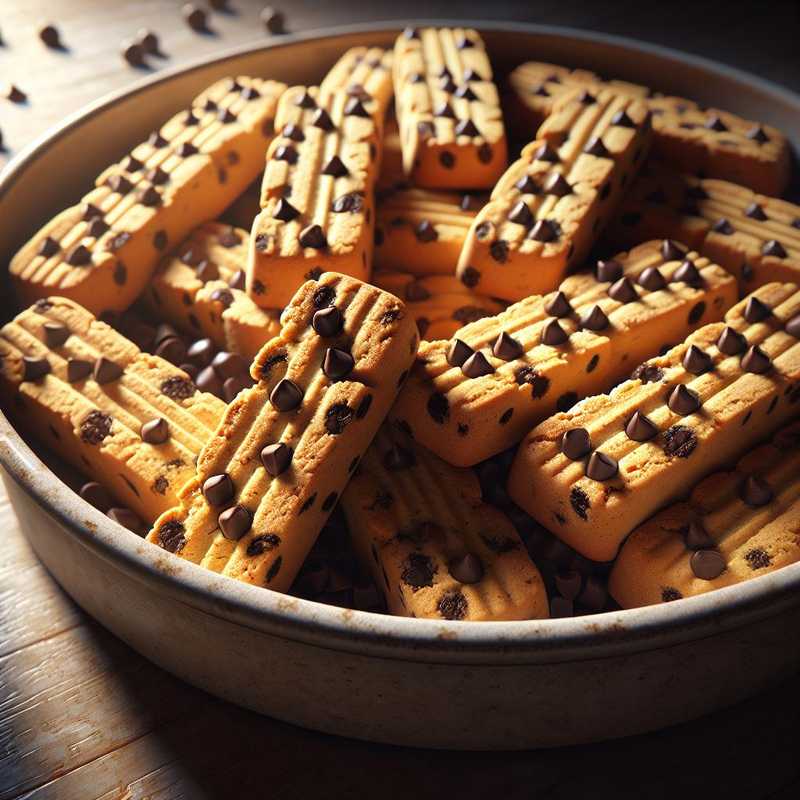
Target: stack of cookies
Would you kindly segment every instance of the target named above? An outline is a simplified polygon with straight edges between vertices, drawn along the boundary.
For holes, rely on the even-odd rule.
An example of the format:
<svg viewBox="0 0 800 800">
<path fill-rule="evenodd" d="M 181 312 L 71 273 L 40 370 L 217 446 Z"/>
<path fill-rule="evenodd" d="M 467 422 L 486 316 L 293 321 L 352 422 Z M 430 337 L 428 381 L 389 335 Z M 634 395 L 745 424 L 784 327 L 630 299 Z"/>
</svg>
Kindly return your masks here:
<svg viewBox="0 0 800 800">
<path fill-rule="evenodd" d="M 241 582 L 346 608 L 441 620 L 514 620 L 578 615 L 671 601 L 756 578 L 800 559 L 800 207 L 780 197 L 790 181 L 789 143 L 775 127 L 571 67 L 529 61 L 498 82 L 478 30 L 428 27 L 403 30 L 392 48 L 358 47 L 346 51 L 317 85 L 297 86 L 239 75 L 217 82 L 96 179 L 95 188 L 44 226 L 14 257 L 9 269 L 21 312 L 0 330 L 0 380 L 4 409 L 83 498 L 119 525 L 119 536 L 142 535 L 154 547 Z"/>
</svg>

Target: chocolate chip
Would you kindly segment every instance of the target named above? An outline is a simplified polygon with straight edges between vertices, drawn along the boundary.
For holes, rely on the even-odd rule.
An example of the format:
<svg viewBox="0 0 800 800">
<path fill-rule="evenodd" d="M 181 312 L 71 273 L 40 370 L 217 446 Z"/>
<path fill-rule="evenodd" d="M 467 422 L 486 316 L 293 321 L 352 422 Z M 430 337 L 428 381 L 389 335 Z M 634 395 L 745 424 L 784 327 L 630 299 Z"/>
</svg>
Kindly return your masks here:
<svg viewBox="0 0 800 800">
<path fill-rule="evenodd" d="M 683 358 L 682 363 L 687 372 L 696 375 L 702 374 L 710 370 L 714 364 L 711 356 L 696 346 L 692 344 L 686 351 Z"/>
<path fill-rule="evenodd" d="M 143 522 L 134 512 L 127 508 L 121 507 L 115 507 L 109 509 L 106 513 L 107 517 L 138 535 L 144 535 L 146 532 L 146 528 Z"/>
<path fill-rule="evenodd" d="M 460 339 L 454 338 L 448 348 L 446 359 L 448 364 L 455 367 L 461 367 L 467 359 L 471 357 L 474 352 L 472 348 Z"/>
<path fill-rule="evenodd" d="M 457 581 L 463 584 L 474 584 L 480 582 L 484 574 L 484 568 L 481 559 L 473 553 L 466 553 L 466 554 L 449 562 L 448 567 L 451 576 Z"/>
<path fill-rule="evenodd" d="M 524 353 L 524 349 L 521 343 L 503 330 L 498 336 L 493 344 L 492 351 L 495 356 L 505 361 L 510 361 L 518 358 Z"/>
<path fill-rule="evenodd" d="M 734 232 L 734 227 L 727 218 L 721 218 L 712 225 L 712 231 L 725 235 L 732 235 Z"/>
<path fill-rule="evenodd" d="M 153 131 L 148 138 L 148 144 L 157 149 L 165 147 L 168 143 L 167 139 L 161 135 L 160 131 Z M 135 172 L 142 168 L 143 164 L 131 156 L 128 161 L 128 165 L 125 169 L 129 172 Z M 139 166 L 132 167 L 133 162 Z"/>
<path fill-rule="evenodd" d="M 215 352 L 215 346 L 210 338 L 204 338 L 195 341 L 190 345 L 187 351 L 187 355 L 193 364 L 199 367 L 204 367 L 210 364 Z"/>
<path fill-rule="evenodd" d="M 600 331 L 606 329 L 609 325 L 608 317 L 599 305 L 595 305 L 591 310 L 582 315 L 580 322 L 582 328 L 594 331 Z"/>
<path fill-rule="evenodd" d="M 165 231 L 159 230 L 154 234 L 153 241 L 154 247 L 158 250 L 163 250 L 166 246 L 168 242 L 168 239 Z M 125 241 L 130 238 L 129 234 L 119 234 L 117 238 L 123 235 L 127 237 Z"/>
<path fill-rule="evenodd" d="M 701 402 L 698 394 L 683 384 L 679 384 L 670 392 L 667 403 L 668 407 L 675 413 L 681 416 L 687 416 L 696 412 L 701 407 Z"/>
<path fill-rule="evenodd" d="M 100 238 L 103 234 L 109 230 L 110 226 L 101 218 L 95 218 L 89 224 L 87 232 L 88 236 L 96 239 Z"/>
<path fill-rule="evenodd" d="M 411 552 L 403 565 L 400 577 L 403 583 L 415 589 L 426 587 L 431 587 L 433 584 L 433 577 L 437 570 L 436 566 L 429 557 L 421 553 L 417 553 Z"/>
<path fill-rule="evenodd" d="M 237 117 L 230 109 L 226 108 L 220 108 L 217 113 L 217 119 L 224 124 L 230 124 L 236 121 Z"/>
<path fill-rule="evenodd" d="M 740 496 L 744 503 L 751 507 L 760 507 L 765 505 L 771 501 L 773 497 L 773 492 L 768 483 L 758 476 L 750 475 L 743 483 L 740 490 Z"/>
<path fill-rule="evenodd" d="M 552 241 L 558 237 L 558 234 L 552 222 L 548 220 L 543 220 L 539 219 L 535 224 L 531 230 L 528 238 L 545 243 Z"/>
<path fill-rule="evenodd" d="M 591 93 L 584 89 L 578 97 L 577 100 L 582 104 L 587 105 L 591 105 L 595 103 L 596 99 Z"/>
<path fill-rule="evenodd" d="M 67 264 L 74 266 L 84 266 L 91 263 L 91 254 L 87 247 L 81 244 L 79 244 L 68 253 L 66 260 Z"/>
<path fill-rule="evenodd" d="M 59 322 L 49 321 L 42 324 L 42 329 L 44 336 L 44 340 L 49 349 L 62 346 L 70 336 L 70 332 L 66 325 Z"/>
<path fill-rule="evenodd" d="M 325 249 L 328 245 L 327 239 L 320 225 L 313 224 L 303 229 L 300 233 L 299 242 L 301 246 L 316 249 Z"/>
<path fill-rule="evenodd" d="M 460 86 L 455 90 L 455 96 L 468 101 L 473 101 L 478 100 L 478 96 L 474 92 L 467 84 Z M 469 136 L 475 136 L 480 134 L 476 133 L 468 133 Z"/>
<path fill-rule="evenodd" d="M 98 482 L 91 481 L 82 485 L 79 491 L 80 497 L 99 510 L 105 513 L 112 505 L 113 501 L 111 496 L 107 490 Z"/>
<path fill-rule="evenodd" d="M 53 238 L 47 235 L 42 241 L 38 251 L 38 255 L 48 258 L 56 254 L 60 249 L 59 243 Z"/>
<path fill-rule="evenodd" d="M 752 203 L 747 206 L 744 213 L 750 218 L 762 221 L 768 220 L 768 218 L 762 206 L 756 203 Z"/>
<path fill-rule="evenodd" d="M 689 313 L 687 320 L 690 325 L 695 325 L 703 316 L 706 310 L 706 302 L 700 301 L 693 306 Z"/>
<path fill-rule="evenodd" d="M 205 32 L 208 30 L 207 23 L 207 14 L 203 9 L 196 6 L 192 3 L 185 3 L 182 8 L 182 14 L 185 21 L 190 28 L 198 32 Z"/>
<path fill-rule="evenodd" d="M 311 121 L 311 125 L 317 127 L 326 132 L 334 131 L 335 126 L 330 116 L 326 110 L 322 108 L 318 108 L 312 116 Z"/>
<path fill-rule="evenodd" d="M 612 282 L 617 281 L 623 277 L 623 267 L 621 263 L 615 260 L 599 260 L 597 263 L 595 273 L 597 280 L 601 282 Z"/>
<path fill-rule="evenodd" d="M 560 159 L 559 154 L 546 143 L 537 148 L 533 155 L 533 159 L 536 160 L 552 163 L 559 163 Z"/>
<path fill-rule="evenodd" d="M 224 537 L 229 540 L 237 541 L 243 537 L 252 526 L 252 515 L 249 510 L 240 505 L 236 505 L 227 509 L 220 514 L 218 518 L 218 525 Z"/>
<path fill-rule="evenodd" d="M 260 11 L 260 20 L 270 34 L 277 35 L 283 34 L 285 29 L 284 14 L 268 6 Z"/>
<path fill-rule="evenodd" d="M 548 194 L 554 195 L 558 197 L 563 197 L 572 193 L 572 188 L 561 173 L 552 173 L 543 184 L 543 191 Z"/>
<path fill-rule="evenodd" d="M 743 371 L 755 374 L 765 374 L 771 369 L 772 365 L 770 357 L 765 353 L 761 347 L 754 345 L 749 347 L 741 361 L 741 367 Z"/>
<path fill-rule="evenodd" d="M 480 132 L 471 120 L 461 120 L 456 125 L 454 131 L 456 136 L 460 136 L 475 137 L 480 136 Z"/>
<path fill-rule="evenodd" d="M 683 282 L 691 286 L 697 286 L 702 284 L 702 278 L 693 261 L 687 259 L 683 261 L 675 272 L 672 277 L 671 282 Z"/>
<path fill-rule="evenodd" d="M 493 373 L 494 369 L 484 354 L 478 350 L 466 359 L 461 368 L 464 375 L 469 378 L 477 378 Z"/>
<path fill-rule="evenodd" d="M 492 242 L 489 248 L 489 253 L 493 260 L 499 263 L 504 263 L 508 260 L 509 248 L 508 242 L 502 239 L 499 239 L 494 242 Z"/>
<path fill-rule="evenodd" d="M 89 412 L 80 425 L 80 438 L 85 444 L 96 445 L 103 441 L 111 433 L 112 418 L 108 415 L 96 409 Z"/>
<path fill-rule="evenodd" d="M 558 291 L 545 305 L 545 311 L 550 315 L 555 317 L 562 318 L 569 316 L 572 312 L 572 307 L 564 292 Z"/>
<path fill-rule="evenodd" d="M 672 261 L 682 259 L 685 254 L 685 250 L 672 240 L 667 239 L 662 242 L 660 250 L 662 257 L 665 261 Z"/>
<path fill-rule="evenodd" d="M 478 270 L 471 266 L 467 266 L 462 273 L 460 277 L 463 284 L 469 288 L 474 288 L 479 283 L 481 275 Z"/>
<path fill-rule="evenodd" d="M 747 341 L 744 336 L 729 326 L 726 326 L 720 335 L 716 343 L 719 350 L 725 355 L 732 356 L 744 351 L 747 347 Z"/>
<path fill-rule="evenodd" d="M 340 349 L 334 348 L 327 348 L 323 362 L 323 373 L 332 380 L 341 380 L 347 377 L 352 371 L 354 367 L 354 360 L 351 354 Z"/>
<path fill-rule="evenodd" d="M 624 276 L 613 283 L 608 290 L 608 295 L 614 300 L 621 303 L 627 303 L 638 300 L 638 293 L 628 277 Z"/>
<path fill-rule="evenodd" d="M 346 427 L 353 419 L 353 410 L 345 403 L 336 403 L 327 410 L 325 424 L 327 432 L 332 435 L 338 435 L 342 433 Z M 364 401 L 364 412 L 361 414 L 362 408 L 360 407 L 356 415 L 359 419 L 363 417 L 371 404 L 371 394 L 368 399 Z"/>
<path fill-rule="evenodd" d="M 242 269 L 236 271 L 229 281 L 230 288 L 243 291 L 245 290 L 246 282 L 246 276 L 244 270 L 240 270 Z"/>
<path fill-rule="evenodd" d="M 560 324 L 557 319 L 553 319 L 544 324 L 542 331 L 541 340 L 542 344 L 550 346 L 556 346 L 564 343 L 568 340 L 569 336 Z"/>
<path fill-rule="evenodd" d="M 636 128 L 635 124 L 625 110 L 619 110 L 611 117 L 611 124 L 616 126 L 628 128 Z"/>
<path fill-rule="evenodd" d="M 568 458 L 572 460 L 579 460 L 588 455 L 591 450 L 591 441 L 589 433 L 585 428 L 573 428 L 568 430 L 562 435 L 560 445 L 561 452 Z"/>
<path fill-rule="evenodd" d="M 772 313 L 771 307 L 762 301 L 758 297 L 752 296 L 747 301 L 743 315 L 746 321 L 752 324 L 760 322 L 769 317 Z"/>
<path fill-rule="evenodd" d="M 284 378 L 277 383 L 270 394 L 270 402 L 278 411 L 285 412 L 293 410 L 299 407 L 303 398 L 303 394 L 300 388 L 293 381 Z"/>
<path fill-rule="evenodd" d="M 656 267 L 648 267 L 638 276 L 637 283 L 648 291 L 656 291 L 664 289 L 667 285 L 663 276 Z"/>
<path fill-rule="evenodd" d="M 178 552 L 185 546 L 185 527 L 179 520 L 168 520 L 159 527 L 158 534 L 158 539 L 160 546 L 169 552 L 174 553 Z"/>
<path fill-rule="evenodd" d="M 752 570 L 767 568 L 772 562 L 772 557 L 761 548 L 753 548 L 745 553 L 744 558 Z"/>
<path fill-rule="evenodd" d="M 287 145 L 281 145 L 276 150 L 273 157 L 277 161 L 285 161 L 288 163 L 293 165 L 297 163 L 298 157 L 298 152 L 294 147 Z"/>
<path fill-rule="evenodd" d="M 316 108 L 316 102 L 309 92 L 305 89 L 300 96 L 296 98 L 295 103 L 298 106 L 302 108 L 309 109 Z"/>
<path fill-rule="evenodd" d="M 349 171 L 341 159 L 337 155 L 333 155 L 327 163 L 322 169 L 322 174 L 337 177 L 343 177 L 349 175 Z"/>
<path fill-rule="evenodd" d="M 202 486 L 202 492 L 208 504 L 214 507 L 220 507 L 225 505 L 233 499 L 235 491 L 233 481 L 227 473 L 220 473 L 222 474 L 213 475 L 206 479 Z"/>
<path fill-rule="evenodd" d="M 142 191 L 139 196 L 139 200 L 145 207 L 154 207 L 160 205 L 162 201 L 162 195 L 151 185 Z"/>
<path fill-rule="evenodd" d="M 249 362 L 239 354 L 229 352 L 225 351 L 221 351 L 215 355 L 211 363 L 212 366 L 219 376 L 224 379 L 247 373 L 249 366 Z"/>
<path fill-rule="evenodd" d="M 160 55 L 160 45 L 158 37 L 154 32 L 146 29 L 141 29 L 137 35 L 138 42 L 144 51 L 149 54 L 156 55 Z"/>
<path fill-rule="evenodd" d="M 434 241 L 438 238 L 438 234 L 435 228 L 431 222 L 427 220 L 422 220 L 416 227 L 414 231 L 418 241 L 426 243 Z"/>
<path fill-rule="evenodd" d="M 515 380 L 518 385 L 528 384 L 532 386 L 531 395 L 534 399 L 538 399 L 544 396 L 547 392 L 549 388 L 550 382 L 547 377 L 539 375 L 533 367 L 524 366 L 518 369 L 515 374 Z"/>
<path fill-rule="evenodd" d="M 144 423 L 141 427 L 140 434 L 143 441 L 149 444 L 161 444 L 167 441 L 169 437 L 169 425 L 166 419 L 162 418 L 155 418 Z"/>
<path fill-rule="evenodd" d="M 520 200 L 512 209 L 508 217 L 509 221 L 523 226 L 527 228 L 532 226 L 534 222 L 534 217 L 525 201 Z"/>
<path fill-rule="evenodd" d="M 782 259 L 787 257 L 787 252 L 780 242 L 774 239 L 772 239 L 765 243 L 762 248 L 761 251 L 764 256 L 771 256 Z"/>
<path fill-rule="evenodd" d="M 48 24 L 39 29 L 38 34 L 40 39 L 48 48 L 55 49 L 62 49 L 63 46 L 60 39 L 60 34 L 58 30 L 54 25 Z"/>
<path fill-rule="evenodd" d="M 676 456 L 682 458 L 688 457 L 694 450 L 698 443 L 696 436 L 690 427 L 679 425 L 675 425 L 663 432 L 663 448 L 665 453 L 669 456 Z"/>
<path fill-rule="evenodd" d="M 271 476 L 276 477 L 286 471 L 291 463 L 293 456 L 293 449 L 288 446 L 284 443 L 276 443 L 265 446 L 261 451 L 261 460 L 266 470 Z"/>
<path fill-rule="evenodd" d="M 570 492 L 570 504 L 577 516 L 578 516 L 584 520 L 588 520 L 588 510 L 590 507 L 590 501 L 588 496 L 580 487 L 573 487 Z"/>
<path fill-rule="evenodd" d="M 705 127 L 710 130 L 713 130 L 719 132 L 723 132 L 728 130 L 727 126 L 723 122 L 718 115 L 713 114 L 705 121 Z"/>
<path fill-rule="evenodd" d="M 193 396 L 196 391 L 196 387 L 192 381 L 182 376 L 174 376 L 163 381 L 160 387 L 161 393 L 170 398 L 177 401 L 187 399 Z"/>
<path fill-rule="evenodd" d="M 99 384 L 107 384 L 120 378 L 123 373 L 123 368 L 118 364 L 112 360 L 102 356 L 94 362 L 93 374 L 94 380 Z"/>
<path fill-rule="evenodd" d="M 427 404 L 427 410 L 432 419 L 439 424 L 444 424 L 449 417 L 449 403 L 447 398 L 444 394 L 436 392 L 429 397 Z"/>
<path fill-rule="evenodd" d="M 714 549 L 715 543 L 711 536 L 707 533 L 701 523 L 696 520 L 692 520 L 688 525 L 685 536 L 685 545 L 687 549 L 695 551 L 701 550 Z"/>
<path fill-rule="evenodd" d="M 343 318 L 341 313 L 338 308 L 331 306 L 315 312 L 312 321 L 312 327 L 320 336 L 327 337 L 335 336 L 342 330 L 343 324 Z"/>
<path fill-rule="evenodd" d="M 23 356 L 23 375 L 22 380 L 33 382 L 39 380 L 51 372 L 51 366 L 48 360 L 43 357 L 39 358 L 35 357 Z"/>
<path fill-rule="evenodd" d="M 240 392 L 252 386 L 253 382 L 249 376 L 245 374 L 239 374 L 228 378 L 224 380 L 222 395 L 226 403 L 230 403 L 238 396 Z"/>
<path fill-rule="evenodd" d="M 128 42 L 123 42 L 121 53 L 125 61 L 132 66 L 142 66 L 145 62 L 145 50 L 139 42 L 130 41 Z"/>
<path fill-rule="evenodd" d="M 697 578 L 704 580 L 712 580 L 718 577 L 725 571 L 726 567 L 725 559 L 719 551 L 715 549 L 698 549 L 690 556 L 690 564 L 692 571 Z"/>
<path fill-rule="evenodd" d="M 601 138 L 594 136 L 596 137 L 591 137 L 584 148 L 583 152 L 598 157 L 606 158 L 609 156 L 609 152 Z"/>
<path fill-rule="evenodd" d="M 585 473 L 588 478 L 597 481 L 605 481 L 610 479 L 617 475 L 618 471 L 618 462 L 610 456 L 596 450 L 589 458 L 585 469 Z"/>
<path fill-rule="evenodd" d="M 93 365 L 90 361 L 80 359 L 70 358 L 67 363 L 67 380 L 70 384 L 75 383 L 86 378 L 92 373 Z"/>
<path fill-rule="evenodd" d="M 785 329 L 786 333 L 796 338 L 800 338 L 800 314 L 796 314 L 796 315 L 788 320 L 785 325 Z"/>
</svg>

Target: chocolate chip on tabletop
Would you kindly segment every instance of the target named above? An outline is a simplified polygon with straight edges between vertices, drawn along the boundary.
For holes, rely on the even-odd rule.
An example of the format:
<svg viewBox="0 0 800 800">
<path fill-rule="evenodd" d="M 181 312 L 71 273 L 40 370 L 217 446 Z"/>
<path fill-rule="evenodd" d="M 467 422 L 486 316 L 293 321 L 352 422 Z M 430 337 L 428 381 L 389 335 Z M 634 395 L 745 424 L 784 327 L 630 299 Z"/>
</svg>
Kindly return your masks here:
<svg viewBox="0 0 800 800">
<path fill-rule="evenodd" d="M 39 29 L 38 34 L 41 41 L 50 49 L 62 49 L 64 48 L 58 28 L 52 24 L 46 24 Z"/>
<path fill-rule="evenodd" d="M 181 12 L 186 24 L 193 30 L 197 32 L 204 33 L 209 32 L 207 11 L 193 3 L 185 3 L 182 7 Z"/>
<path fill-rule="evenodd" d="M 285 33 L 285 19 L 283 13 L 270 6 L 266 6 L 262 10 L 260 14 L 261 21 L 268 33 L 276 35 Z"/>
</svg>

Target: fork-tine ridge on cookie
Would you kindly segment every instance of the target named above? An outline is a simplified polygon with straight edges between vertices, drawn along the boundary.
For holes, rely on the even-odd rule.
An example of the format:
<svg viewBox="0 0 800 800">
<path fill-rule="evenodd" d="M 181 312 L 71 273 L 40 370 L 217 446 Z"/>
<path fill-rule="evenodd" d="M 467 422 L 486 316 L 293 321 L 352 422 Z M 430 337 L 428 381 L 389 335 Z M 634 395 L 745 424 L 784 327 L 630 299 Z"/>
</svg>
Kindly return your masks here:
<svg viewBox="0 0 800 800">
<path fill-rule="evenodd" d="M 485 203 L 486 195 L 448 192 L 412 188 L 385 192 L 379 198 L 376 219 L 374 265 L 377 269 L 406 271 L 421 275 L 439 274 L 453 276 L 467 234 L 477 212 Z"/>
<path fill-rule="evenodd" d="M 430 341 L 450 338 L 465 325 L 500 313 L 505 307 L 503 303 L 468 289 L 452 275 L 432 275 L 422 277 L 400 272 L 377 272 L 373 277 L 373 284 L 392 293 L 405 301 L 408 312 L 415 320 L 421 339 Z"/>
<path fill-rule="evenodd" d="M 800 291 L 796 284 L 769 283 L 729 310 L 723 322 L 706 325 L 663 356 L 649 360 L 635 370 L 632 378 L 605 395 L 589 397 L 568 412 L 556 415 L 534 428 L 520 446 L 510 474 L 508 489 L 513 500 L 584 556 L 601 562 L 614 558 L 621 542 L 635 527 L 704 476 L 741 455 L 799 413 L 800 396 Z"/>
<path fill-rule="evenodd" d="M 171 256 L 166 257 L 159 266 L 143 298 L 152 314 L 169 322 L 187 334 L 208 337 L 220 348 L 237 353 L 252 360 L 264 344 L 279 332 L 279 311 L 259 308 L 244 291 L 249 235 L 246 231 L 216 222 L 211 222 L 196 228 Z"/>
<path fill-rule="evenodd" d="M 317 281 L 305 282 L 283 314 L 281 335 L 263 346 L 250 371 L 257 384 L 239 393 L 199 457 L 196 477 L 182 489 L 180 505 L 160 517 L 147 538 L 179 556 L 239 580 L 282 591 L 287 590 L 393 401 L 416 352 L 418 338 L 413 320 L 396 297 L 347 276 L 327 272 Z"/>
<path fill-rule="evenodd" d="M 254 220 L 247 269 L 247 292 L 260 307 L 283 308 L 303 282 L 333 270 L 364 280 L 369 280 L 372 259 L 374 212 L 373 184 L 376 177 L 379 158 L 377 129 L 373 118 L 358 99 L 343 92 L 328 94 L 315 87 L 294 86 L 282 94 L 276 117 L 276 137 L 268 148 L 260 202 L 262 210 Z"/>
<path fill-rule="evenodd" d="M 566 410 L 582 397 L 603 390 L 629 374 L 635 364 L 684 337 L 687 331 L 719 319 L 736 300 L 736 280 L 721 268 L 674 243 L 648 242 L 599 265 L 594 273 L 580 273 L 563 280 L 558 292 L 526 298 L 497 315 L 465 326 L 449 341 L 423 342 L 410 377 L 391 413 L 393 419 L 409 426 L 417 440 L 449 462 L 461 466 L 474 464 L 519 442 L 532 426 L 557 410 Z"/>
<path fill-rule="evenodd" d="M 404 174 L 416 186 L 430 188 L 488 189 L 495 183 L 506 167 L 507 145 L 499 99 L 485 45 L 477 31 L 463 28 L 407 28 L 396 40 L 394 52 L 394 72 L 395 106 L 400 134 Z"/>
<path fill-rule="evenodd" d="M 772 281 L 800 282 L 800 205 L 755 193 L 749 189 L 723 180 L 698 178 L 680 174 L 661 162 L 650 162 L 645 167 L 623 202 L 618 214 L 608 230 L 609 239 L 622 246 L 640 240 L 640 236 L 658 236 L 674 238 L 691 245 L 736 275 L 743 294 Z"/>
<path fill-rule="evenodd" d="M 549 114 L 560 97 L 576 87 L 594 91 L 607 85 L 616 92 L 643 99 L 653 115 L 653 153 L 681 171 L 731 181 L 768 195 L 781 195 L 789 182 L 791 167 L 790 149 L 786 137 L 775 127 L 742 118 L 729 112 L 713 108 L 703 108 L 691 100 L 655 93 L 644 86 L 617 80 L 606 81 L 592 72 L 539 62 L 528 62 L 517 67 L 509 77 L 510 92 L 509 114 L 517 131 L 534 130 Z"/>
<path fill-rule="evenodd" d="M 58 296 L 39 300 L 0 330 L 0 387 L 13 417 L 72 465 L 104 486 L 121 504 L 134 510 L 147 525 L 177 502 L 179 489 L 194 475 L 194 462 L 224 413 L 225 403 L 212 395 L 199 391 L 185 373 L 158 357 L 143 353 L 131 342 L 74 302 Z"/>
<path fill-rule="evenodd" d="M 644 606 L 704 593 L 763 575 L 800 560 L 800 425 L 796 423 L 781 429 L 769 444 L 762 445 L 741 459 L 734 470 L 715 473 L 696 485 L 688 500 L 661 511 L 634 530 L 623 545 L 610 576 L 610 592 L 623 608 Z"/>
<path fill-rule="evenodd" d="M 474 219 L 458 261 L 457 274 L 466 285 L 487 294 L 511 301 L 553 290 L 571 268 L 583 262 L 606 223 L 614 216 L 626 186 L 630 184 L 646 155 L 650 140 L 650 117 L 643 102 L 604 88 L 595 94 L 576 89 L 562 98 L 539 130 L 536 139 L 524 147 L 520 158 L 509 167 L 492 191 L 491 199 Z"/>
<path fill-rule="evenodd" d="M 26 303 L 55 294 L 77 301 L 93 313 L 126 310 L 144 290 L 162 255 L 183 240 L 194 227 L 217 216 L 244 191 L 262 169 L 264 148 L 272 138 L 277 102 L 285 84 L 241 76 L 216 82 L 195 99 L 189 109 L 175 115 L 121 161 L 105 170 L 79 204 L 62 211 L 42 228 L 13 258 L 9 269 L 18 296 Z"/>
<path fill-rule="evenodd" d="M 530 619 L 548 617 L 548 601 L 543 582 L 512 523 L 502 512 L 482 500 L 479 482 L 472 470 L 450 466 L 404 434 L 385 423 L 368 449 L 342 497 L 342 503 L 354 547 L 384 594 L 389 611 L 396 615 L 435 619 L 478 620 Z"/>
</svg>

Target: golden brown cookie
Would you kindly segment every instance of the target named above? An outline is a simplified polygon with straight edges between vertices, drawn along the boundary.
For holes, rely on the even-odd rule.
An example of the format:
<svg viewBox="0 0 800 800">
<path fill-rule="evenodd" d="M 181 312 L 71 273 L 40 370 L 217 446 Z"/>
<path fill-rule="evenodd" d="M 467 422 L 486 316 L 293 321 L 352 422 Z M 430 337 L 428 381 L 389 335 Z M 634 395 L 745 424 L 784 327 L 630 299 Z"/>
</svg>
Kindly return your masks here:
<svg viewBox="0 0 800 800">
<path fill-rule="evenodd" d="M 691 100 L 653 93 L 646 87 L 618 80 L 606 81 L 587 70 L 575 70 L 540 62 L 528 62 L 517 67 L 508 78 L 511 89 L 509 108 L 512 127 L 529 138 L 562 95 L 575 87 L 596 91 L 605 86 L 612 87 L 614 91 L 644 100 L 653 115 L 653 153 L 679 171 L 731 181 L 768 195 L 781 195 L 786 188 L 790 177 L 790 151 L 788 141 L 782 133 L 774 127 L 744 119 L 734 114 L 714 108 L 702 108 Z"/>
<path fill-rule="evenodd" d="M 448 339 L 464 326 L 477 320 L 496 315 L 504 309 L 504 304 L 468 289 L 452 275 L 434 275 L 422 277 L 400 272 L 377 272 L 373 277 L 373 284 L 392 293 L 404 300 L 408 311 L 415 319 L 421 338 L 429 340 Z"/>
<path fill-rule="evenodd" d="M 743 294 L 772 281 L 800 281 L 800 206 L 786 201 L 757 194 L 749 189 L 722 180 L 702 179 L 676 173 L 662 163 L 650 161 L 634 185 L 609 229 L 609 238 L 623 247 L 625 242 L 638 241 L 641 236 L 661 236 L 686 241 L 737 276 Z"/>
<path fill-rule="evenodd" d="M 696 485 L 688 500 L 661 511 L 634 530 L 623 545 L 610 576 L 610 589 L 617 602 L 624 608 L 644 606 L 704 593 L 763 575 L 800 560 L 800 426 L 796 423 L 780 430 L 770 443 L 761 446 L 741 459 L 734 470 L 716 473 Z"/>
<path fill-rule="evenodd" d="M 304 282 L 332 269 L 365 281 L 370 277 L 373 241 L 373 185 L 377 173 L 378 151 L 376 125 L 370 113 L 358 98 L 345 93 L 325 94 L 315 87 L 294 86 L 284 93 L 279 103 L 275 124 L 278 134 L 268 149 L 261 198 L 262 210 L 253 223 L 247 271 L 247 292 L 261 308 L 282 308 Z"/>
<path fill-rule="evenodd" d="M 394 52 L 394 74 L 395 106 L 400 133 L 404 174 L 415 186 L 438 189 L 490 189 L 506 168 L 507 146 L 498 94 L 485 46 L 477 30 L 461 28 L 407 28 L 396 40 Z"/>
<path fill-rule="evenodd" d="M 191 335 L 208 337 L 220 348 L 236 353 L 252 360 L 263 345 L 279 332 L 279 310 L 260 309 L 244 291 L 249 235 L 246 231 L 212 221 L 195 229 L 173 254 L 162 261 L 142 298 L 153 314 Z"/>
<path fill-rule="evenodd" d="M 401 616 L 472 621 L 539 618 L 548 617 L 548 599 L 542 579 L 509 518 L 482 500 L 479 482 L 473 471 L 450 466 L 404 434 L 385 423 L 366 452 L 341 499 L 353 544 L 383 593 L 390 613 Z"/>
<path fill-rule="evenodd" d="M 706 322 L 719 320 L 736 299 L 736 281 L 725 271 L 695 253 L 651 241 L 598 265 L 594 273 L 580 273 L 563 280 L 558 292 L 526 298 L 501 313 L 463 327 L 452 340 L 422 343 L 417 362 L 391 413 L 392 419 L 412 430 L 415 438 L 447 461 L 460 466 L 472 465 L 519 442 L 534 424 L 555 411 L 568 409 L 580 398 L 611 386 L 644 359 L 663 350 Z"/>
<path fill-rule="evenodd" d="M 105 170 L 79 204 L 66 209 L 45 225 L 11 260 L 10 271 L 15 289 L 24 303 L 54 294 L 70 298 L 94 313 L 125 310 L 145 288 L 161 256 L 185 238 L 198 224 L 216 217 L 243 191 L 262 169 L 264 148 L 272 138 L 277 102 L 285 84 L 241 76 L 216 82 L 196 98 L 188 110 L 180 112 L 118 163 Z"/>
<path fill-rule="evenodd" d="M 412 188 L 383 192 L 379 199 L 376 218 L 374 262 L 376 269 L 404 271 L 420 275 L 439 274 L 453 276 L 468 230 L 478 211 L 486 203 L 485 195 L 448 192 Z"/>
<path fill-rule="evenodd" d="M 576 89 L 562 97 L 538 132 L 537 139 L 524 147 L 520 158 L 509 167 L 492 191 L 491 200 L 474 219 L 458 261 L 457 275 L 470 288 L 511 301 L 554 290 L 570 268 L 581 263 L 618 206 L 625 186 L 633 179 L 646 154 L 650 138 L 649 116 L 643 103 L 605 88 L 594 94 Z"/>
<path fill-rule="evenodd" d="M 383 131 L 381 147 L 381 164 L 376 186 L 380 190 L 403 188 L 409 188 L 410 184 L 407 181 L 403 170 L 402 153 L 400 134 L 396 118 L 391 115 L 387 120 Z"/>
<path fill-rule="evenodd" d="M 180 505 L 160 517 L 148 537 L 150 541 L 191 561 L 243 581 L 283 591 L 287 590 L 358 462 L 382 422 L 416 353 L 418 338 L 413 321 L 397 298 L 352 278 L 330 272 L 304 284 L 283 313 L 281 334 L 264 346 L 250 370 L 257 384 L 235 398 L 199 458 L 196 477 L 182 489 Z"/>
<path fill-rule="evenodd" d="M 147 525 L 177 502 L 179 489 L 194 475 L 194 461 L 224 414 L 225 402 L 197 389 L 188 375 L 163 359 L 141 352 L 135 345 L 71 300 L 54 297 L 41 299 L 0 330 L 0 386 L 11 415 L 61 457 L 99 483 L 123 505 L 133 509 Z"/>
<path fill-rule="evenodd" d="M 664 355 L 647 361 L 634 371 L 633 377 L 607 394 L 587 398 L 568 412 L 555 415 L 533 429 L 520 446 L 509 477 L 508 491 L 514 501 L 586 557 L 603 562 L 614 558 L 622 541 L 631 530 L 713 470 L 738 457 L 797 415 L 800 398 L 800 291 L 797 285 L 773 283 L 761 287 L 726 313 L 725 322 L 706 325 Z"/>
</svg>

